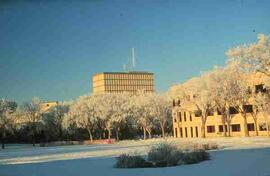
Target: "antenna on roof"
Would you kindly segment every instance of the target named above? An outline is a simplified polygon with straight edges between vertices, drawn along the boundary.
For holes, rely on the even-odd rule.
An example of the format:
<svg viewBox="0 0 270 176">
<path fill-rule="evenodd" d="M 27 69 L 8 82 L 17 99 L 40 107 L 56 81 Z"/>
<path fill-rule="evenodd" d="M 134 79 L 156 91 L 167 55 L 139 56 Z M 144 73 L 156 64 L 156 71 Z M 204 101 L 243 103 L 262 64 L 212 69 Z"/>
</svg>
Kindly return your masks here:
<svg viewBox="0 0 270 176">
<path fill-rule="evenodd" d="M 123 64 L 123 69 L 125 73 L 127 71 L 126 66 L 126 64 Z"/>
<path fill-rule="evenodd" d="M 135 70 L 136 63 L 135 54 L 135 48 L 131 48 L 131 59 L 128 59 L 128 60 L 127 64 L 123 64 L 123 68 L 124 72 L 136 71 Z"/>
<path fill-rule="evenodd" d="M 135 69 L 135 63 L 136 65 L 135 60 L 135 48 L 132 48 L 132 67 L 134 71 Z"/>
</svg>

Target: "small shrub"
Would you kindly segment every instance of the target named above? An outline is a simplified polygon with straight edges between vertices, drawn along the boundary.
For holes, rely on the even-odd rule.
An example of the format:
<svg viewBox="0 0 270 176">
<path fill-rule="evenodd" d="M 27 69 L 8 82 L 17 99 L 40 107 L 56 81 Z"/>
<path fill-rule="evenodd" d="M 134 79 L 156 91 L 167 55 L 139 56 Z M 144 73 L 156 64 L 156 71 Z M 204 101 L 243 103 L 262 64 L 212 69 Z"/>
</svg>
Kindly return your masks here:
<svg viewBox="0 0 270 176">
<path fill-rule="evenodd" d="M 193 164 L 198 163 L 205 160 L 209 160 L 210 158 L 209 152 L 208 154 L 205 149 L 197 149 L 199 148 L 198 146 L 193 148 L 192 151 L 183 151 L 172 145 L 164 143 L 159 144 L 159 145 L 152 147 L 148 153 L 148 156 L 146 161 L 142 156 L 134 156 L 126 154 L 121 155 L 117 158 L 116 167 L 119 168 L 136 168 L 157 167 L 164 167 L 180 165 L 185 164 Z M 205 148 L 209 148 L 208 144 Z M 202 148 L 202 144 L 200 147 L 201 148 Z"/>
<path fill-rule="evenodd" d="M 148 162 L 141 156 L 134 156 L 126 154 L 123 154 L 116 158 L 116 161 L 117 159 L 115 167 L 118 168 L 138 168 L 153 167 L 153 165 L 149 162 Z"/>
<path fill-rule="evenodd" d="M 203 144 L 202 147 L 203 150 L 209 150 L 218 149 L 218 145 L 215 143 L 206 143 L 208 144 Z"/>
<path fill-rule="evenodd" d="M 218 149 L 218 145 L 215 143 L 207 143 L 203 144 L 196 144 L 193 146 L 194 150 L 211 150 Z"/>
<path fill-rule="evenodd" d="M 194 151 L 186 153 L 185 154 L 181 161 L 181 163 L 186 164 L 193 164 L 197 163 L 207 160 L 211 159 L 210 158 L 209 152 L 208 154 L 205 150 L 196 150 L 198 151 Z"/>
<path fill-rule="evenodd" d="M 210 143 L 210 150 L 218 149 L 220 147 L 215 143 Z"/>
<path fill-rule="evenodd" d="M 175 166 L 177 165 L 179 160 L 183 157 L 183 154 L 181 150 L 177 150 L 177 149 L 175 146 L 164 143 L 163 143 L 161 144 L 160 144 L 151 148 L 148 154 L 148 160 L 151 162 L 157 167 Z"/>
</svg>

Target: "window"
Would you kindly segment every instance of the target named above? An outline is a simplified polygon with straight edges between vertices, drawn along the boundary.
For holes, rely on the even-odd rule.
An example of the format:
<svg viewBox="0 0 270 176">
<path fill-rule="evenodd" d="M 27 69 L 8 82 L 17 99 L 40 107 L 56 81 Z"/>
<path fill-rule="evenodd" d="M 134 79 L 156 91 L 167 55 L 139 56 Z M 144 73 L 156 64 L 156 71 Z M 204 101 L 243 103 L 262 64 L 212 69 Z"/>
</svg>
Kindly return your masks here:
<svg viewBox="0 0 270 176">
<path fill-rule="evenodd" d="M 175 124 L 177 121 L 175 117 L 174 120 Z"/>
<path fill-rule="evenodd" d="M 195 129 L 196 137 L 198 137 L 198 127 L 196 125 Z"/>
<path fill-rule="evenodd" d="M 215 126 L 207 126 L 207 133 L 214 133 L 215 131 Z"/>
<path fill-rule="evenodd" d="M 213 110 L 209 110 L 207 113 L 207 116 L 213 116 L 214 115 L 214 111 Z"/>
<path fill-rule="evenodd" d="M 243 108 L 246 113 L 252 113 L 253 112 L 253 108 L 252 105 L 243 105 Z"/>
<path fill-rule="evenodd" d="M 183 131 L 181 127 L 180 130 L 180 137 L 183 138 Z"/>
<path fill-rule="evenodd" d="M 175 128 L 175 137 L 178 137 L 177 128 Z"/>
<path fill-rule="evenodd" d="M 185 133 L 186 139 L 188 136 L 187 131 L 187 127 L 185 127 Z"/>
<path fill-rule="evenodd" d="M 184 112 L 184 121 L 186 121 L 186 112 Z"/>
<path fill-rule="evenodd" d="M 221 110 L 217 109 L 217 113 L 218 115 L 222 115 L 222 114 Z"/>
<path fill-rule="evenodd" d="M 266 89 L 265 89 L 263 84 L 258 84 L 260 85 L 255 85 L 255 92 L 258 93 L 260 92 L 265 93 L 266 91 Z"/>
<path fill-rule="evenodd" d="M 231 125 L 232 132 L 240 132 L 241 130 L 240 124 L 235 124 Z"/>
<path fill-rule="evenodd" d="M 182 122 L 182 119 L 181 112 L 178 112 L 179 121 Z"/>
<path fill-rule="evenodd" d="M 223 129 L 223 125 L 219 125 L 219 132 L 224 132 Z M 225 132 L 229 131 L 227 130 L 227 126 L 225 124 Z"/>
<path fill-rule="evenodd" d="M 238 114 L 239 113 L 237 109 L 238 108 L 232 107 L 229 108 L 229 113 L 232 114 Z"/>
<path fill-rule="evenodd" d="M 198 110 L 194 112 L 195 116 L 196 117 L 200 117 L 202 113 L 200 110 Z"/>
<path fill-rule="evenodd" d="M 189 113 L 190 117 L 190 121 L 192 121 L 192 116 L 191 112 Z"/>
<path fill-rule="evenodd" d="M 191 135 L 192 138 L 193 136 L 193 129 L 194 128 L 190 127 Z"/>
<path fill-rule="evenodd" d="M 259 123 L 259 131 L 267 131 L 267 128 L 266 123 Z"/>
<path fill-rule="evenodd" d="M 254 123 L 248 123 L 247 126 L 248 131 L 255 131 L 255 128 Z"/>
</svg>

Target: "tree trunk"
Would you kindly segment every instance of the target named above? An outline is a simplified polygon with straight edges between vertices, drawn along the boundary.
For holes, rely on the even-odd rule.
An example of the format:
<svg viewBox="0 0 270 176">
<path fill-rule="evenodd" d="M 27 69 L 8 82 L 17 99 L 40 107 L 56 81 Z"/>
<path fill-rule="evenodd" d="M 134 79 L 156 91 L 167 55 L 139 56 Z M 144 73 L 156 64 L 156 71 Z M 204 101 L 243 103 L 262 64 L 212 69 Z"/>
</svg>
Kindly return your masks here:
<svg viewBox="0 0 270 176">
<path fill-rule="evenodd" d="M 249 136 L 249 134 L 247 126 L 247 121 L 246 114 L 242 114 L 244 122 L 244 131 L 245 135 L 244 133 L 245 137 L 247 137 Z"/>
<path fill-rule="evenodd" d="M 5 127 L 3 130 L 2 138 L 1 139 L 2 149 L 5 149 L 5 135 L 6 137 L 5 131 Z"/>
<path fill-rule="evenodd" d="M 205 131 L 205 127 L 206 123 L 205 121 L 202 121 L 201 132 L 201 137 L 204 138 L 206 137 Z"/>
<path fill-rule="evenodd" d="M 99 130 L 99 138 L 101 141 L 102 137 L 102 130 Z"/>
<path fill-rule="evenodd" d="M 2 140 L 2 149 L 5 149 L 5 145 L 3 137 Z"/>
<path fill-rule="evenodd" d="M 160 123 L 160 125 L 162 133 L 162 137 L 165 138 L 165 135 L 164 124 Z"/>
<path fill-rule="evenodd" d="M 270 136 L 269 124 L 268 119 L 268 113 L 265 112 L 264 114 L 265 118 L 266 128 L 268 136 L 269 138 Z"/>
<path fill-rule="evenodd" d="M 258 129 L 257 122 L 257 118 L 254 118 L 254 124 L 255 128 L 256 136 L 258 136 Z"/>
<path fill-rule="evenodd" d="M 36 136 L 36 131 L 34 126 L 33 129 L 32 139 L 32 143 L 33 147 L 35 147 L 35 143 L 36 139 L 35 140 Z"/>
<path fill-rule="evenodd" d="M 119 127 L 117 127 L 116 130 L 116 140 L 119 141 Z"/>
<path fill-rule="evenodd" d="M 106 129 L 108 130 L 108 139 L 111 139 L 111 129 L 110 128 Z"/>
<path fill-rule="evenodd" d="M 152 138 L 151 131 L 150 129 L 145 130 L 148 132 L 149 139 L 151 139 Z"/>
<path fill-rule="evenodd" d="M 32 146 L 35 147 L 35 135 L 33 135 L 32 138 Z"/>
<path fill-rule="evenodd" d="M 267 120 L 266 121 L 266 126 L 268 137 L 270 137 L 270 135 L 269 124 Z"/>
<path fill-rule="evenodd" d="M 90 142 L 93 142 L 93 138 L 92 133 L 90 128 L 87 129 L 87 130 L 89 134 L 89 138 Z"/>
<path fill-rule="evenodd" d="M 63 132 L 61 124 L 59 127 L 59 136 L 60 140 L 63 140 Z"/>
<path fill-rule="evenodd" d="M 223 113 L 222 118 L 222 122 L 223 132 L 223 136 L 226 137 L 227 136 L 226 127 L 225 121 L 226 117 Z"/>
<path fill-rule="evenodd" d="M 106 139 L 106 131 L 103 131 L 103 139 Z"/>
<path fill-rule="evenodd" d="M 143 130 L 144 140 L 146 140 L 146 130 L 143 126 Z"/>
<path fill-rule="evenodd" d="M 228 136 L 231 137 L 231 122 L 229 121 L 227 121 L 227 124 Z"/>
</svg>

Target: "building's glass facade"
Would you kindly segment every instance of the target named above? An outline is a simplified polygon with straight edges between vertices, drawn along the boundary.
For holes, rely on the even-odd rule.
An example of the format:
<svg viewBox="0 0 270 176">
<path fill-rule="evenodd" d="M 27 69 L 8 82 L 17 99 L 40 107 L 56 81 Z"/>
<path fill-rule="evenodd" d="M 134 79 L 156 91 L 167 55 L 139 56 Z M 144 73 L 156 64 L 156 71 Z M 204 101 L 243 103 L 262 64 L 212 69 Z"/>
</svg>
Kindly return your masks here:
<svg viewBox="0 0 270 176">
<path fill-rule="evenodd" d="M 119 93 L 124 92 L 135 93 L 139 90 L 143 90 L 147 92 L 153 92 L 155 91 L 154 82 L 154 77 L 153 73 L 145 72 L 103 72 L 105 73 L 100 73 L 93 76 L 93 93 L 102 93 L 106 92 L 111 93 Z"/>
</svg>

